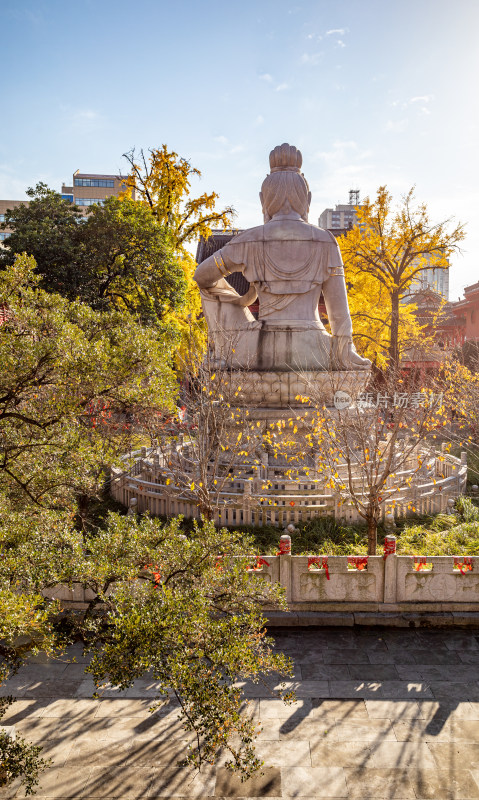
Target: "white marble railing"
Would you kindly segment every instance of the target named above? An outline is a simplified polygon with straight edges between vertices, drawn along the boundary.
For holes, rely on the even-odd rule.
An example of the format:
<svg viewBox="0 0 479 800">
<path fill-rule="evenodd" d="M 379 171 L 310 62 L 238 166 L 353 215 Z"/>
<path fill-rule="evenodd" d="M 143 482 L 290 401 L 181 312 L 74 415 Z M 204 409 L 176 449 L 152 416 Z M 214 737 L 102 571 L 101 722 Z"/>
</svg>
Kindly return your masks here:
<svg viewBox="0 0 479 800">
<path fill-rule="evenodd" d="M 214 522 L 219 525 L 271 525 L 283 527 L 290 523 L 306 522 L 319 516 L 330 516 L 349 522 L 357 522 L 362 519 L 351 503 L 341 501 L 341 497 L 324 488 L 324 477 L 317 479 L 304 477 L 295 482 L 277 475 L 269 477 L 270 488 L 253 491 L 254 482 L 240 475 L 247 475 L 248 465 L 239 465 L 237 478 L 230 484 L 231 491 L 218 492 Z M 155 451 L 142 450 L 129 455 L 134 464 L 128 472 L 112 469 L 111 492 L 118 501 L 128 507 L 132 506 L 140 512 L 148 511 L 155 516 L 172 516 L 182 515 L 186 518 L 198 518 L 200 514 L 193 494 L 165 482 L 164 469 Z M 461 458 L 437 453 L 432 474 L 423 476 L 417 475 L 415 469 L 404 470 L 400 475 L 398 488 L 392 494 L 393 486 L 388 487 L 387 497 L 382 504 L 382 516 L 392 512 L 398 519 L 413 513 L 421 515 L 436 514 L 447 510 L 448 501 L 466 491 L 467 465 L 464 453 Z M 410 487 L 403 484 L 408 476 L 413 479 Z"/>
</svg>

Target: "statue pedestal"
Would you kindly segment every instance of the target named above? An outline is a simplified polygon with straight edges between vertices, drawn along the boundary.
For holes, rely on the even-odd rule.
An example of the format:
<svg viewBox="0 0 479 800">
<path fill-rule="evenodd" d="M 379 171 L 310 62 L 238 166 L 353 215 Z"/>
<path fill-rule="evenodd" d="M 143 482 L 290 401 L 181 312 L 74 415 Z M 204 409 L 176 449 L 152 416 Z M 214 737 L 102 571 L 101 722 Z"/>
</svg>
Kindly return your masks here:
<svg viewBox="0 0 479 800">
<path fill-rule="evenodd" d="M 275 413 L 270 414 L 277 419 L 284 415 L 288 415 L 291 408 L 307 408 L 308 402 L 300 398 L 309 398 L 313 405 L 323 404 L 334 408 L 344 395 L 344 404 L 354 401 L 358 394 L 364 391 L 370 375 L 370 369 L 331 372 L 319 371 L 228 371 L 223 373 L 222 378 L 226 397 L 232 404 L 249 408 L 250 416 L 264 419 L 268 409 Z M 278 411 L 283 412 L 278 418 Z"/>
</svg>

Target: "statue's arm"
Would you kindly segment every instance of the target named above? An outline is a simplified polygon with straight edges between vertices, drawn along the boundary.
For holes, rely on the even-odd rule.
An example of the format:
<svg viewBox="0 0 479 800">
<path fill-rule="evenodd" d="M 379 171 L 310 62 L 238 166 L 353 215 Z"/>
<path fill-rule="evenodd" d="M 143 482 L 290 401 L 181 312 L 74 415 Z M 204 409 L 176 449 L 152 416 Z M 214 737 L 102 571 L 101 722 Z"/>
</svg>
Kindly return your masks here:
<svg viewBox="0 0 479 800">
<path fill-rule="evenodd" d="M 257 295 L 255 287 L 251 285 L 248 291 L 244 296 L 240 296 L 225 279 L 226 276 L 236 271 L 242 271 L 242 265 L 239 265 L 229 259 L 226 251 L 227 246 L 209 257 L 199 264 L 193 277 L 201 289 L 213 290 L 213 294 L 218 294 L 223 301 L 232 302 L 245 307 L 255 302 Z"/>
<path fill-rule="evenodd" d="M 344 273 L 343 267 L 336 267 L 331 270 L 330 275 L 323 284 L 322 290 L 330 326 L 333 336 L 343 336 L 352 337 L 352 323 L 349 310 Z"/>
<path fill-rule="evenodd" d="M 221 249 L 213 254 L 198 265 L 194 275 L 194 279 L 200 288 L 208 288 L 215 287 L 220 282 L 220 287 L 228 283 L 223 279 L 233 271 L 226 266 Z"/>
<path fill-rule="evenodd" d="M 353 344 L 352 335 L 352 322 L 349 310 L 344 272 L 344 267 L 334 267 L 331 271 L 329 276 L 323 284 L 322 290 L 333 339 L 332 344 L 332 352 L 333 358 L 339 368 L 353 369 L 369 367 L 371 362 L 357 354 Z"/>
</svg>

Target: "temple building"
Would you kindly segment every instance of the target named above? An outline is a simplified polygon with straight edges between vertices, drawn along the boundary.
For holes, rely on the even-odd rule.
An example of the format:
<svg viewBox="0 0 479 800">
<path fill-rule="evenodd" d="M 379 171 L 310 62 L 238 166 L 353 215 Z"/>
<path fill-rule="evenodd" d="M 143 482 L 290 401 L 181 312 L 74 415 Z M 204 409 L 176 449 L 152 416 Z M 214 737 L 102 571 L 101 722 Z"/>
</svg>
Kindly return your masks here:
<svg viewBox="0 0 479 800">
<path fill-rule="evenodd" d="M 453 304 L 452 305 L 453 312 L 462 331 L 462 342 L 469 341 L 479 342 L 479 282 L 464 288 L 464 298 Z"/>
</svg>

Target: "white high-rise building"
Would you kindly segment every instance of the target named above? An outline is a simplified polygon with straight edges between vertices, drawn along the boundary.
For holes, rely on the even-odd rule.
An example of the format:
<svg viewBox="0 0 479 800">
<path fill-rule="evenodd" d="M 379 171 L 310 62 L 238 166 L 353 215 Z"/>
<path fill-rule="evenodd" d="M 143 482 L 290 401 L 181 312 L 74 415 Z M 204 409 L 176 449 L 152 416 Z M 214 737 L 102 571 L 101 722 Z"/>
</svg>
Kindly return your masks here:
<svg viewBox="0 0 479 800">
<path fill-rule="evenodd" d="M 412 282 L 410 288 L 411 295 L 419 291 L 429 289 L 442 296 L 445 300 L 449 300 L 449 268 L 445 269 L 439 269 L 431 267 L 426 267 L 417 273 Z"/>
</svg>

